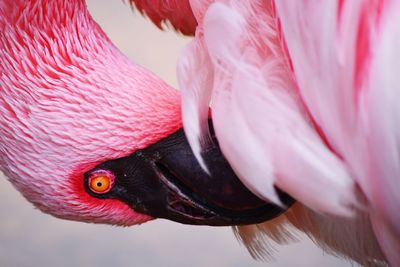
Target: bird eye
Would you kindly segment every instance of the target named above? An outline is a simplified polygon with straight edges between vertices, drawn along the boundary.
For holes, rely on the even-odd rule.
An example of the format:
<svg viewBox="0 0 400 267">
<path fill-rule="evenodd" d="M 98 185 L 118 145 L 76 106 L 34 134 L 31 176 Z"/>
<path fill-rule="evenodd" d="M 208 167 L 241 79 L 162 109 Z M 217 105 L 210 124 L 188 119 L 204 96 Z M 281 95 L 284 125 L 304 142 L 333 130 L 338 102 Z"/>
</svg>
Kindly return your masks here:
<svg viewBox="0 0 400 267">
<path fill-rule="evenodd" d="M 90 175 L 89 180 L 89 187 L 92 192 L 99 194 L 104 194 L 110 191 L 114 184 L 115 177 L 111 172 L 103 170 L 97 170 Z"/>
</svg>

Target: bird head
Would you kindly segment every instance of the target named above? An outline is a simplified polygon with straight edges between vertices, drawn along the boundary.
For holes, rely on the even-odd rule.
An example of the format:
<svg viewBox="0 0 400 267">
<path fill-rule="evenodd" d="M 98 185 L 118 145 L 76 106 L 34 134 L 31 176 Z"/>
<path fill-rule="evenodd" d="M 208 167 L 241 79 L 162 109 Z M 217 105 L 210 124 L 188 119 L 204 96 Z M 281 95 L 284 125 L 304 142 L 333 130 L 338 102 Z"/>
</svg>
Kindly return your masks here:
<svg viewBox="0 0 400 267">
<path fill-rule="evenodd" d="M 212 141 L 202 154 L 209 169 L 208 173 L 202 169 L 191 151 L 182 129 L 179 92 L 173 89 L 149 71 L 131 62 L 114 46 L 88 13 L 84 1 L 60 1 L 45 2 L 41 1 L 3 3 L 0 7 L 0 26 L 3 37 L 0 43 L 0 90 L 0 167 L 15 187 L 31 202 L 42 211 L 61 218 L 81 221 L 122 225 L 139 224 L 154 218 L 164 218 L 191 224 L 228 225 L 256 223 L 277 216 L 283 209 L 261 200 L 248 191 L 241 183 L 224 158 L 212 133 Z M 283 203 L 291 203 L 290 198 L 282 194 Z"/>
</svg>

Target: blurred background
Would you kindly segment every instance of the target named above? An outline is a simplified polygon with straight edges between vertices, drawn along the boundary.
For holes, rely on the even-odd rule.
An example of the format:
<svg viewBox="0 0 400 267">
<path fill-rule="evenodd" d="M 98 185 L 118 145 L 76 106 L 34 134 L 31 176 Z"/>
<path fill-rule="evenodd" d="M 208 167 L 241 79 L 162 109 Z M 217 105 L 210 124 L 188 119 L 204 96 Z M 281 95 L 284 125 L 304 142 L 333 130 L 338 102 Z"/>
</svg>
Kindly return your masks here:
<svg viewBox="0 0 400 267">
<path fill-rule="evenodd" d="M 0 225 L 0 267 L 72 266 L 121 267 L 129 266 L 198 267 L 204 266 L 233 267 L 255 266 L 280 267 L 294 266 L 298 267 L 323 266 L 330 267 L 355 266 L 347 262 L 327 255 L 303 236 L 303 241 L 291 245 L 276 247 L 273 261 L 261 262 L 252 259 L 243 245 L 237 241 L 229 227 L 212 227 L 188 226 L 161 220 L 152 221 L 143 225 L 126 228 L 71 222 L 53 218 L 38 211 L 17 192 L 0 173 L 0 208 L 1 214 Z M 176 87 L 175 66 L 177 57 L 180 51 L 190 40 L 171 31 L 163 32 L 158 29 L 150 22 L 120 0 L 88 0 L 88 6 L 93 16 L 119 48 L 134 61 L 150 69 L 169 83 Z"/>
</svg>

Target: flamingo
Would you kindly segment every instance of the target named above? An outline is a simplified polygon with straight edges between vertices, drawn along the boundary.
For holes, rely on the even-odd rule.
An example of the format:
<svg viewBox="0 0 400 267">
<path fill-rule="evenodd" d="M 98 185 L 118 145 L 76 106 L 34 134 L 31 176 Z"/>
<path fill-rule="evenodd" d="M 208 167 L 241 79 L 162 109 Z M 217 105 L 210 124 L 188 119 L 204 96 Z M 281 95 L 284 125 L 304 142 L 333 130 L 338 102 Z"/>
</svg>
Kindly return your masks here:
<svg viewBox="0 0 400 267">
<path fill-rule="evenodd" d="M 43 212 L 65 219 L 122 225 L 138 224 L 159 217 L 192 224 L 237 225 L 267 222 L 262 224 L 237 227 L 237 233 L 254 255 L 262 251 L 259 235 L 266 235 L 279 242 L 285 242 L 289 224 L 307 233 L 322 247 L 366 265 L 373 265 L 389 261 L 392 266 L 398 265 L 399 229 L 396 211 L 399 203 L 395 189 L 398 182 L 396 149 L 396 116 L 394 72 L 396 33 L 396 1 L 367 1 L 360 3 L 345 1 L 316 2 L 300 1 L 290 5 L 277 1 L 136 1 L 132 3 L 160 27 L 167 20 L 181 33 L 195 35 L 177 65 L 182 93 L 182 119 L 180 94 L 153 74 L 128 60 L 111 42 L 90 16 L 83 0 L 29 1 L 4 1 L 0 3 L 1 50 L 0 105 L 1 169 L 20 192 Z M 212 104 L 212 124 L 209 120 L 210 100 Z M 382 96 L 375 92 L 382 87 Z M 183 122 L 187 139 L 181 129 Z"/>
</svg>

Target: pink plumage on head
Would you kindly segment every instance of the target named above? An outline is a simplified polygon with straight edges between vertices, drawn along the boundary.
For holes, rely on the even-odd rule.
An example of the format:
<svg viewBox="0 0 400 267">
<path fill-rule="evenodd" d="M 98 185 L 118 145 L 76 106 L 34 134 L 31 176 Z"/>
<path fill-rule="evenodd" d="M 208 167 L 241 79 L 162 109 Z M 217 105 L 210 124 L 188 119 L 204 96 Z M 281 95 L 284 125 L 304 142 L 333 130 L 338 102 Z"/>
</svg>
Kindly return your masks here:
<svg viewBox="0 0 400 267">
<path fill-rule="evenodd" d="M 32 202 L 43 211 L 63 218 L 125 225 L 143 222 L 151 218 L 144 215 L 134 213 L 131 208 L 119 201 L 95 199 L 84 192 L 82 174 L 102 161 L 127 155 L 136 150 L 147 146 L 172 133 L 181 127 L 179 94 L 150 72 L 131 62 L 114 46 L 89 14 L 84 1 L 20 1 L 0 1 L 0 30 L 2 34 L 0 42 L 0 134 L 1 168 L 17 188 Z"/>
</svg>

